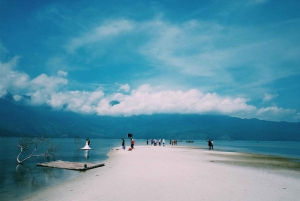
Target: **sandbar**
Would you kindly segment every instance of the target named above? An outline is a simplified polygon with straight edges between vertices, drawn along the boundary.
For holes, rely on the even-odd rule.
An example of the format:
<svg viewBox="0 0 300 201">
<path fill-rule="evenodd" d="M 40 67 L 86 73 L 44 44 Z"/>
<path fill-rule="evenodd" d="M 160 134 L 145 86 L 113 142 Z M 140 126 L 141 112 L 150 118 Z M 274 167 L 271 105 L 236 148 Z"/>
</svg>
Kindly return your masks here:
<svg viewBox="0 0 300 201">
<path fill-rule="evenodd" d="M 120 147 L 112 149 L 109 153 L 109 158 L 104 162 L 105 166 L 87 171 L 72 180 L 41 191 L 27 198 L 28 201 L 43 200 L 55 201 L 86 200 L 122 201 L 126 200 L 139 201 L 180 201 L 184 200 L 193 201 L 252 201 L 256 200 L 271 201 L 279 200 L 290 201 L 298 200 L 300 197 L 300 166 L 299 162 L 295 162 L 279 157 L 216 151 L 186 147 L 158 146 L 136 146 L 134 150 L 130 151 L 124 150 Z"/>
</svg>

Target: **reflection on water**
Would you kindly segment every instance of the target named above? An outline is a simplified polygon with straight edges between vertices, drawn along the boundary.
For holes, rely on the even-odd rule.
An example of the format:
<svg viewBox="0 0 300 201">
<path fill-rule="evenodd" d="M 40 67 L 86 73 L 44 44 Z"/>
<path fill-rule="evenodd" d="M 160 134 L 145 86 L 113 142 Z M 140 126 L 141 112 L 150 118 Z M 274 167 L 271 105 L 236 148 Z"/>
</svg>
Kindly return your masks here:
<svg viewBox="0 0 300 201">
<path fill-rule="evenodd" d="M 16 166 L 15 170 L 14 179 L 14 183 L 15 187 L 18 187 L 18 193 L 16 194 L 11 194 L 7 196 L 8 200 L 14 199 L 18 199 L 20 195 L 20 197 L 24 197 L 24 195 L 28 195 L 32 193 L 42 189 L 46 186 L 50 186 L 54 184 L 57 179 L 70 177 L 71 178 L 79 174 L 78 172 L 52 168 L 42 167 L 40 167 L 29 165 L 20 164 Z"/>
<path fill-rule="evenodd" d="M 52 178 L 54 177 L 54 178 L 59 176 L 57 171 L 53 171 L 53 169 L 51 168 L 41 168 L 37 175 L 36 167 L 31 167 L 26 165 L 20 164 L 19 163 L 16 167 L 16 173 L 14 177 L 15 182 L 17 186 L 21 186 L 22 187 L 27 186 L 31 188 L 38 188 L 44 185 L 44 183 L 48 181 Z"/>
<path fill-rule="evenodd" d="M 87 160 L 89 159 L 89 150 L 82 150 L 84 151 L 84 155 Z"/>
<path fill-rule="evenodd" d="M 14 176 L 14 180 L 17 186 L 35 186 L 35 183 L 34 176 L 30 167 L 25 165 L 20 164 L 16 166 L 16 174 Z"/>
</svg>

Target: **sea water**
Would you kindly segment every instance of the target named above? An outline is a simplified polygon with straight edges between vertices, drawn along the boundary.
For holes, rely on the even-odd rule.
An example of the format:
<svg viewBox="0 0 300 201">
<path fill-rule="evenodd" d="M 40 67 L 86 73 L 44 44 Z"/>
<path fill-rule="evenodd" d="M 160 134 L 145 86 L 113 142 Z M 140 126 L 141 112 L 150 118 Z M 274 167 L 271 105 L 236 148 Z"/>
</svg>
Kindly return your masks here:
<svg viewBox="0 0 300 201">
<path fill-rule="evenodd" d="M 19 138 L 0 138 L 0 163 L 1 167 L 0 176 L 0 200 L 19 200 L 48 187 L 72 179 L 85 172 L 52 168 L 40 167 L 36 166 L 36 163 L 40 162 L 44 162 L 44 160 L 39 161 L 35 157 L 26 161 L 22 165 L 18 165 L 16 158 L 20 150 L 16 145 L 17 145 Z M 59 146 L 59 149 L 56 154 L 56 160 L 60 160 L 76 162 L 82 162 L 99 163 L 104 162 L 107 158 L 107 154 L 112 148 L 121 146 L 121 139 L 91 139 L 91 146 L 92 150 L 87 151 L 78 149 L 85 145 L 85 139 L 61 138 L 50 138 L 51 142 Z M 300 162 L 300 142 L 282 141 L 278 142 L 274 141 L 214 141 L 214 150 L 221 151 L 266 154 L 271 155 L 288 157 Z M 208 148 L 206 140 L 195 140 L 194 143 L 186 143 L 185 139 L 180 142 L 178 142 L 178 146 L 184 146 L 199 147 L 204 149 Z M 146 139 L 136 139 L 136 146 L 142 145 L 146 145 Z M 168 140 L 166 140 L 166 146 L 171 146 Z M 126 138 L 126 145 L 129 146 L 129 140 Z"/>
</svg>

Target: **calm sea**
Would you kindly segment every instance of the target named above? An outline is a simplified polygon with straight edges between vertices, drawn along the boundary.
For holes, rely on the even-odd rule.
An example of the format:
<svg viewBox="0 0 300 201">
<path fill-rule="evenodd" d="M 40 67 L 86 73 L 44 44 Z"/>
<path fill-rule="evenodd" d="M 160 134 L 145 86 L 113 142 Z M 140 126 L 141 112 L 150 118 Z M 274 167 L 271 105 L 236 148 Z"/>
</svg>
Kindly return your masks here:
<svg viewBox="0 0 300 201">
<path fill-rule="evenodd" d="M 19 138 L 0 138 L 0 163 L 1 167 L 0 176 L 0 200 L 19 200 L 48 187 L 59 183 L 63 181 L 67 181 L 86 172 L 81 172 L 70 170 L 57 169 L 53 168 L 37 167 L 35 163 L 42 162 L 34 158 L 27 161 L 22 165 L 18 165 L 16 158 L 19 152 L 17 145 Z M 107 159 L 107 154 L 110 149 L 121 145 L 121 139 L 91 139 L 91 147 L 94 149 L 89 151 L 77 150 L 85 145 L 85 139 L 77 140 L 70 138 L 52 138 L 51 141 L 60 147 L 56 155 L 56 160 L 61 160 L 77 162 L 102 162 Z M 228 141 L 214 141 L 214 150 L 237 152 L 265 154 L 288 157 L 300 162 L 300 142 L 284 141 Z M 188 143 L 184 140 L 178 143 L 179 146 L 189 146 L 207 148 L 207 141 L 195 140 L 194 143 Z M 146 145 L 146 140 L 136 139 L 136 145 Z M 166 140 L 167 146 L 171 146 Z M 129 145 L 129 141 L 127 140 L 127 146 Z"/>
</svg>

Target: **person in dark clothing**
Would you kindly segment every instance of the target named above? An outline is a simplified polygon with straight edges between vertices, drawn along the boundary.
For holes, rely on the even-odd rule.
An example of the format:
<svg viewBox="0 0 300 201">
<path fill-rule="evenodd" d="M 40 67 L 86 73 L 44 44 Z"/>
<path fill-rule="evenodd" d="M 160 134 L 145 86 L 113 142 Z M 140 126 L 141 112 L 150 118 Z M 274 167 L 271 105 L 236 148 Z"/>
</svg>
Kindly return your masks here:
<svg viewBox="0 0 300 201">
<path fill-rule="evenodd" d="M 209 149 L 210 151 L 212 149 L 212 145 L 211 140 L 207 140 Z"/>
<path fill-rule="evenodd" d="M 125 151 L 125 140 L 126 139 L 122 138 L 122 147 Z"/>
</svg>

